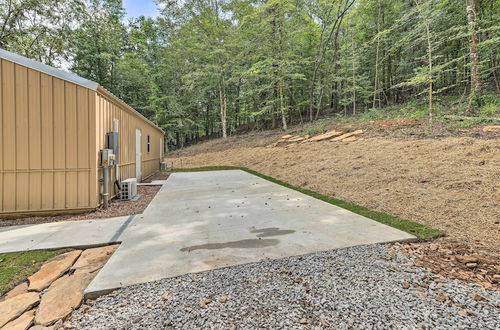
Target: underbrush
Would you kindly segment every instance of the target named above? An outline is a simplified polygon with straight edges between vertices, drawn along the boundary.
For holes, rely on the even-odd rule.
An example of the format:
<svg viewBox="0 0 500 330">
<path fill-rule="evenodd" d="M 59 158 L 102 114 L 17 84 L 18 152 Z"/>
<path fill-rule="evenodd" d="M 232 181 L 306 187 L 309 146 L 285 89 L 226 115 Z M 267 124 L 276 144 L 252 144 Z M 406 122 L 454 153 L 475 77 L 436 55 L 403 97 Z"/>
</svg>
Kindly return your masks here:
<svg viewBox="0 0 500 330">
<path fill-rule="evenodd" d="M 481 97 L 481 102 L 482 106 L 472 114 L 468 113 L 468 105 L 467 101 L 455 96 L 448 96 L 436 97 L 434 101 L 432 115 L 432 121 L 429 120 L 429 112 L 427 100 L 423 99 L 413 101 L 400 105 L 389 106 L 381 108 L 373 108 L 359 112 L 355 115 L 334 114 L 330 116 L 305 125 L 304 130 L 305 134 L 312 135 L 324 132 L 330 126 L 341 124 L 357 122 L 365 122 L 385 120 L 396 120 L 406 118 L 411 118 L 424 121 L 428 125 L 432 127 L 438 126 L 442 126 L 448 129 L 454 129 L 463 128 L 500 121 L 500 96 L 495 94 L 486 94 Z"/>
</svg>

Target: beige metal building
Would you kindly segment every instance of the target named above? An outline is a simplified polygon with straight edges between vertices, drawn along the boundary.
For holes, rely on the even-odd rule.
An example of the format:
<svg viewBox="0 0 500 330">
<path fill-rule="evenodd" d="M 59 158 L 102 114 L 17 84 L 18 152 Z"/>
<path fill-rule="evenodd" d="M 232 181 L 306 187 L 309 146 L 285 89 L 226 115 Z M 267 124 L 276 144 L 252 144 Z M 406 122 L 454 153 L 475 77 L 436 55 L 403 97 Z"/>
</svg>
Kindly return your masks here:
<svg viewBox="0 0 500 330">
<path fill-rule="evenodd" d="M 94 82 L 7 51 L 0 49 L 0 217 L 36 213 L 76 212 L 97 208 L 102 202 L 102 172 L 100 150 L 107 147 L 107 133 L 118 128 L 119 152 L 117 156 L 117 171 L 112 171 L 109 187 L 110 198 L 119 191 L 114 184 L 116 172 L 120 181 L 129 178 L 143 179 L 158 171 L 163 154 L 164 132 L 150 121 L 112 94 Z"/>
</svg>

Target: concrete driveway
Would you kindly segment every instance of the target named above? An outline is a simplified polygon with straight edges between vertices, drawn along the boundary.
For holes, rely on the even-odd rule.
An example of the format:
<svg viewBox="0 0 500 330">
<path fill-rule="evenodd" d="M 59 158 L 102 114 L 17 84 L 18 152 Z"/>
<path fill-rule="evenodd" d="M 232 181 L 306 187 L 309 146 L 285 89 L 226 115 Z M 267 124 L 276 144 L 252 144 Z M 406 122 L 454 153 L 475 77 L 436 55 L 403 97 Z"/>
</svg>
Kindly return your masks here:
<svg viewBox="0 0 500 330">
<path fill-rule="evenodd" d="M 234 265 L 255 262 L 267 258 L 278 258 L 358 245 L 414 239 L 412 235 L 393 228 L 239 170 L 172 174 L 143 214 L 135 217 L 120 236 L 122 244 L 86 290 L 86 295 L 91 297 L 108 292 L 119 287 Z"/>
<path fill-rule="evenodd" d="M 120 246 L 85 291 L 87 297 L 94 297 L 120 287 L 235 265 L 256 262 L 266 258 L 279 258 L 359 245 L 414 239 L 414 236 L 343 209 L 239 170 L 183 173 L 172 174 L 143 214 L 112 219 L 54 223 L 4 228 L 0 230 L 0 253 L 64 247 L 84 247 L 121 242 Z"/>
</svg>

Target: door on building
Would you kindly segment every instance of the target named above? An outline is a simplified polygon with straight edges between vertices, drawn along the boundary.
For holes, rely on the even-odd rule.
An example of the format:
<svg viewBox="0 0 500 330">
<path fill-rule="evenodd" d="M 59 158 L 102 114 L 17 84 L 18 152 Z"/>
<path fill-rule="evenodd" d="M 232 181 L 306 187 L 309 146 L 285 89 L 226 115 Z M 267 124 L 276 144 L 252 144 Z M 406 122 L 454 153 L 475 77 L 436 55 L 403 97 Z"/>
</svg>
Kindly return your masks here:
<svg viewBox="0 0 500 330">
<path fill-rule="evenodd" d="M 142 134 L 140 129 L 136 129 L 136 149 L 135 147 L 136 153 L 136 159 L 135 163 L 136 167 L 136 177 L 138 181 L 140 181 L 142 176 L 142 171 L 141 167 L 142 163 Z"/>
</svg>

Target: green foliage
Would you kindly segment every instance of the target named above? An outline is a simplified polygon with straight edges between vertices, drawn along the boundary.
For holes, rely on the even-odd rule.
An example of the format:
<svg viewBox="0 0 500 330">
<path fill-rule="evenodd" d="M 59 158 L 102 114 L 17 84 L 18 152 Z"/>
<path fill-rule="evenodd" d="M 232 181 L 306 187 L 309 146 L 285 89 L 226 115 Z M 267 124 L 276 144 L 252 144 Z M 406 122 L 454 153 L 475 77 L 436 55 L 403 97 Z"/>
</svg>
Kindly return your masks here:
<svg viewBox="0 0 500 330">
<path fill-rule="evenodd" d="M 171 147 L 179 148 L 204 138 L 235 134 L 240 130 L 282 127 L 333 115 L 336 121 L 349 121 L 350 115 L 365 121 L 406 115 L 423 120 L 431 113 L 436 117 L 446 114 L 465 114 L 470 107 L 479 116 L 496 116 L 498 106 L 484 98 L 481 93 L 499 93 L 498 80 L 500 76 L 498 61 L 500 4 L 494 0 L 476 1 L 477 24 L 468 24 L 466 1 L 400 0 L 211 0 L 157 1 L 161 13 L 156 19 L 141 17 L 126 20 L 121 0 L 7 0 L 0 3 L 0 46 L 52 65 L 64 65 L 84 77 L 96 81 L 163 128 L 167 134 L 167 142 Z M 471 26 L 477 26 L 478 41 L 480 90 L 471 91 Z M 440 98 L 459 96 L 464 107 L 441 107 Z"/>
<path fill-rule="evenodd" d="M 25 280 L 29 276 L 38 270 L 43 263 L 49 259 L 55 256 L 63 253 L 69 251 L 68 249 L 62 249 L 58 250 L 46 250 L 0 254 L 0 296 L 17 284 Z"/>
<path fill-rule="evenodd" d="M 175 172 L 192 172 L 205 171 L 228 170 L 242 170 L 269 181 L 297 191 L 328 203 L 338 206 L 376 221 L 404 231 L 416 236 L 420 239 L 432 239 L 443 235 L 445 234 L 441 231 L 416 222 L 397 217 L 378 211 L 374 211 L 364 207 L 350 203 L 324 195 L 318 193 L 310 190 L 294 186 L 274 178 L 244 167 L 222 166 L 213 166 L 209 167 L 184 169 L 174 169 Z"/>
<path fill-rule="evenodd" d="M 481 96 L 481 104 L 483 104 L 481 108 L 480 109 L 479 114 L 480 116 L 489 117 L 499 117 L 500 115 L 500 96 L 493 94 L 489 94 Z"/>
</svg>

